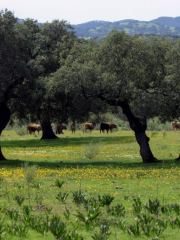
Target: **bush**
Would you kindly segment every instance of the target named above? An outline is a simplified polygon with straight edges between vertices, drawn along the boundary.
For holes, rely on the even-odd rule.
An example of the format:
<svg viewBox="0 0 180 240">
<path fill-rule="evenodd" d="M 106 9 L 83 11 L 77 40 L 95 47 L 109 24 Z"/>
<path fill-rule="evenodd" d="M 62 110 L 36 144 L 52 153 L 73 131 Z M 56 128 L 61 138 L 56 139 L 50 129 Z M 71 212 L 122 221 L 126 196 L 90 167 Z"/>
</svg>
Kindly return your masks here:
<svg viewBox="0 0 180 240">
<path fill-rule="evenodd" d="M 22 136 L 27 134 L 27 130 L 26 127 L 19 127 L 15 129 L 16 134 Z"/>
<path fill-rule="evenodd" d="M 119 130 L 130 130 L 129 122 L 127 121 L 119 120 L 118 122 Z"/>
<path fill-rule="evenodd" d="M 160 123 L 162 122 L 158 119 L 160 118 L 155 117 L 157 118 L 149 119 L 147 125 L 147 130 L 152 131 L 169 131 L 171 128 L 171 124 L 168 122 L 164 123 Z"/>
<path fill-rule="evenodd" d="M 83 146 L 84 152 L 83 152 L 86 158 L 91 159 L 95 157 L 99 154 L 101 145 L 101 142 L 95 143 L 94 144 L 92 140 L 89 144 Z"/>
</svg>

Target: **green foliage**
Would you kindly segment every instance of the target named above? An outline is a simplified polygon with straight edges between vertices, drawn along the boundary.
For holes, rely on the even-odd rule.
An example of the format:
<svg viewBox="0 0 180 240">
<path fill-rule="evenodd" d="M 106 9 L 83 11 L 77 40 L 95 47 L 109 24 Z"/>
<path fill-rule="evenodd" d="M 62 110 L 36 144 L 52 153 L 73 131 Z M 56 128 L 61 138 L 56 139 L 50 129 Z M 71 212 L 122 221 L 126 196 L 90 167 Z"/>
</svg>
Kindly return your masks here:
<svg viewBox="0 0 180 240">
<path fill-rule="evenodd" d="M 100 224 L 100 231 L 98 234 L 96 231 L 92 237 L 94 240 L 107 240 L 111 234 L 110 229 L 110 223 L 106 221 L 105 221 L 101 223 Z"/>
<path fill-rule="evenodd" d="M 133 206 L 133 212 L 136 214 L 140 214 L 142 210 L 142 201 L 141 203 L 140 197 L 136 197 L 138 198 L 133 198 L 134 203 Z"/>
<path fill-rule="evenodd" d="M 118 219 L 118 222 L 117 220 L 116 224 L 118 227 L 120 229 L 125 233 L 127 229 L 127 226 L 125 224 L 126 221 L 123 219 Z"/>
<path fill-rule="evenodd" d="M 157 198 L 154 200 L 149 199 L 149 204 L 148 202 L 145 206 L 146 210 L 152 214 L 158 214 L 160 209 L 158 208 L 160 208 L 160 204 L 158 198 Z"/>
<path fill-rule="evenodd" d="M 48 222 L 42 218 L 36 218 L 36 220 L 33 227 L 36 231 L 42 234 L 42 236 L 44 236 L 48 233 L 49 229 Z"/>
<path fill-rule="evenodd" d="M 127 121 L 119 120 L 118 122 L 118 126 L 119 130 L 130 130 L 130 127 L 128 122 Z"/>
<path fill-rule="evenodd" d="M 20 195 L 16 195 L 14 198 L 15 201 L 16 199 L 16 203 L 17 202 L 19 206 L 21 206 L 25 199 L 24 196 Z"/>
<path fill-rule="evenodd" d="M 141 234 L 140 224 L 138 221 L 128 227 L 127 231 L 130 235 L 134 235 L 135 237 L 139 237 Z"/>
<path fill-rule="evenodd" d="M 84 203 L 86 200 L 86 193 L 81 191 L 81 189 L 77 191 L 73 191 L 72 196 L 73 194 L 73 199 L 74 203 L 78 205 Z"/>
<path fill-rule="evenodd" d="M 117 205 L 107 209 L 107 212 L 113 216 L 116 216 L 117 218 L 124 217 L 126 212 L 125 207 L 121 204 L 119 204 Z"/>
<path fill-rule="evenodd" d="M 71 231 L 65 235 L 63 239 L 66 240 L 83 240 L 84 238 L 78 235 L 78 234 L 74 229 L 71 233 Z"/>
<path fill-rule="evenodd" d="M 178 215 L 180 215 L 180 205 L 176 203 L 174 204 L 172 204 L 171 207 L 174 212 Z"/>
<path fill-rule="evenodd" d="M 27 226 L 26 226 L 22 224 L 14 224 L 13 227 L 15 232 L 20 238 L 25 237 L 26 237 L 27 233 L 28 233 L 28 229 Z"/>
<path fill-rule="evenodd" d="M 13 209 L 6 209 L 6 215 L 8 215 L 9 216 L 11 220 L 13 220 L 17 221 L 19 217 L 19 214 L 17 210 Z"/>
<path fill-rule="evenodd" d="M 33 187 L 37 189 L 41 188 L 42 184 L 43 183 L 39 181 L 35 181 L 34 183 L 33 181 Z"/>
<path fill-rule="evenodd" d="M 114 199 L 114 197 L 109 194 L 105 194 L 101 196 L 99 195 L 98 194 L 98 199 L 100 203 L 101 206 L 105 206 L 109 207 L 112 202 Z"/>
<path fill-rule="evenodd" d="M 90 230 L 92 226 L 92 225 L 98 218 L 102 213 L 99 208 L 100 207 L 95 208 L 91 206 L 89 206 L 87 210 L 86 208 L 87 212 L 84 214 L 83 212 L 77 211 L 77 215 L 76 213 L 75 215 L 79 220 L 85 224 L 87 230 Z"/>
<path fill-rule="evenodd" d="M 56 186 L 60 188 L 62 187 L 65 182 L 64 180 L 56 179 L 55 183 L 55 187 Z"/>
<path fill-rule="evenodd" d="M 2 236 L 3 235 L 6 233 L 7 229 L 7 226 L 6 228 L 2 220 L 0 220 L 0 239 Z"/>
<path fill-rule="evenodd" d="M 52 219 L 51 217 L 50 226 L 50 230 L 56 239 L 63 239 L 63 238 L 67 231 L 66 229 L 66 225 L 65 223 L 61 221 L 60 217 L 56 215 L 53 215 Z"/>
<path fill-rule="evenodd" d="M 66 199 L 69 194 L 70 193 L 65 192 L 63 193 L 59 192 L 61 193 L 57 194 L 56 199 L 57 199 L 62 202 L 64 203 Z"/>
<path fill-rule="evenodd" d="M 27 205 L 26 205 L 24 206 L 23 207 L 23 211 L 26 216 L 29 216 L 31 211 L 32 211 L 32 207 Z"/>
<path fill-rule="evenodd" d="M 151 119 L 148 120 L 147 127 L 148 125 L 147 130 L 152 131 L 169 131 L 171 129 L 171 125 L 170 122 L 162 123 L 161 122 L 159 118 L 158 117 Z"/>
</svg>

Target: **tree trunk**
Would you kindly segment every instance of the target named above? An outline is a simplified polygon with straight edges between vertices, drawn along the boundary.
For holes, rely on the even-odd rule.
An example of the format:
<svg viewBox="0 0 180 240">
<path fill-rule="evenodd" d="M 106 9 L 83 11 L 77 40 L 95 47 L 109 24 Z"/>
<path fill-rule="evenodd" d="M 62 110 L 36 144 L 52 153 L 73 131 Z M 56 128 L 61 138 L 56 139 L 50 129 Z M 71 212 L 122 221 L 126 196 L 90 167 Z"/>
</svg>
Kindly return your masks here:
<svg viewBox="0 0 180 240">
<path fill-rule="evenodd" d="M 153 156 L 153 155 L 150 148 L 149 143 L 149 139 L 146 135 L 145 130 L 143 131 L 139 131 L 138 127 L 136 131 L 136 129 L 134 130 L 136 138 L 137 141 L 140 147 L 140 154 L 142 158 L 144 164 L 145 163 L 154 163 L 159 161 Z"/>
<path fill-rule="evenodd" d="M 53 139 L 58 138 L 54 133 L 52 129 L 51 124 L 50 122 L 43 122 L 41 123 L 42 131 L 42 135 L 41 139 Z"/>
<path fill-rule="evenodd" d="M 108 100 L 103 97 L 100 97 L 101 99 L 106 101 L 109 105 L 114 106 L 119 106 L 122 108 L 123 112 L 126 116 L 129 122 L 130 126 L 130 127 L 135 133 L 136 140 L 140 147 L 140 154 L 144 163 L 152 163 L 159 162 L 153 155 L 150 148 L 149 144 L 149 140 L 150 140 L 146 135 L 147 124 L 146 121 L 142 121 L 142 120 L 134 116 L 129 106 L 129 104 L 124 101 L 116 100 Z"/>
<path fill-rule="evenodd" d="M 8 123 L 10 119 L 10 111 L 6 103 L 5 102 L 1 102 L 0 105 L 0 136 L 1 138 L 1 134 L 4 129 Z M 3 154 L 1 148 L 1 142 L 0 145 L 0 160 L 6 160 L 6 159 Z"/>
<path fill-rule="evenodd" d="M 130 127 L 135 133 L 136 140 L 140 147 L 140 154 L 144 163 L 154 163 L 159 161 L 153 156 L 153 155 L 149 145 L 149 141 L 150 139 L 146 136 L 147 122 L 140 119 L 134 116 L 128 104 L 120 100 L 118 105 L 122 108 L 123 112 L 126 116 L 129 122 L 130 126 Z"/>
</svg>

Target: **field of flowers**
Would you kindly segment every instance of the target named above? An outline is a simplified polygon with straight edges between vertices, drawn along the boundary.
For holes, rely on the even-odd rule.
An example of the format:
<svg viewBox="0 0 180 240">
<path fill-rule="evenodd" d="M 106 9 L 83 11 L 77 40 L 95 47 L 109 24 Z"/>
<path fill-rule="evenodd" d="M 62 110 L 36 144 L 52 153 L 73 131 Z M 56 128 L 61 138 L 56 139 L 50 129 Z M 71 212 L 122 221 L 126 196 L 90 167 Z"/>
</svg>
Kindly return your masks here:
<svg viewBox="0 0 180 240">
<path fill-rule="evenodd" d="M 42 236 L 46 239 L 92 239 L 96 240 L 111 239 L 163 239 L 179 239 L 180 235 L 180 168 L 179 161 L 173 160 L 178 157 L 180 151 L 179 142 L 180 132 L 149 132 L 147 136 L 151 137 L 150 145 L 154 155 L 164 163 L 154 164 L 143 164 L 139 155 L 139 148 L 131 131 L 127 132 L 118 131 L 111 134 L 88 133 L 83 135 L 80 131 L 73 135 L 68 131 L 56 140 L 48 141 L 40 140 L 40 136 L 18 136 L 13 132 L 6 131 L 2 136 L 2 150 L 8 161 L 0 161 L 0 185 L 1 189 L 0 200 L 0 212 L 1 216 L 0 227 L 0 235 L 2 239 L 38 239 Z"/>
</svg>

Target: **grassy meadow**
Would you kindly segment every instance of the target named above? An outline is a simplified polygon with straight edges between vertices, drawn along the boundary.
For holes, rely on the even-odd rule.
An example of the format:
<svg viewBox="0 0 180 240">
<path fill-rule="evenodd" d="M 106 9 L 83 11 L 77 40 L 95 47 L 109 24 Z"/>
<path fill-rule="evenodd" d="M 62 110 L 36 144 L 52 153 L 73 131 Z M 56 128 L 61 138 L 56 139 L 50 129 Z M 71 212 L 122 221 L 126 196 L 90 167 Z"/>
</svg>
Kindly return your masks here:
<svg viewBox="0 0 180 240">
<path fill-rule="evenodd" d="M 59 139 L 51 140 L 40 140 L 41 135 L 18 135 L 14 130 L 7 130 L 2 133 L 1 142 L 3 155 L 9 160 L 0 163 L 0 239 L 55 239 L 72 240 L 86 239 L 103 240 L 108 239 L 112 240 L 121 239 L 126 240 L 137 239 L 168 239 L 179 240 L 180 236 L 180 161 L 175 161 L 180 152 L 180 131 L 150 131 L 146 133 L 150 138 L 150 145 L 154 156 L 164 162 L 155 164 L 143 164 L 139 154 L 139 147 L 132 131 L 115 131 L 111 134 L 101 134 L 96 129 L 91 133 L 84 134 L 79 129 L 74 135 L 68 130 L 64 130 L 64 135 L 58 135 Z"/>
</svg>

